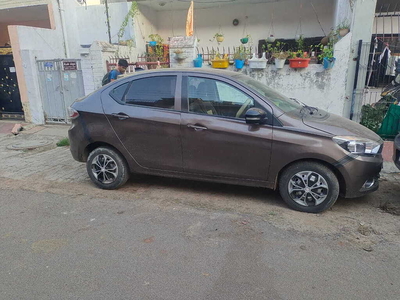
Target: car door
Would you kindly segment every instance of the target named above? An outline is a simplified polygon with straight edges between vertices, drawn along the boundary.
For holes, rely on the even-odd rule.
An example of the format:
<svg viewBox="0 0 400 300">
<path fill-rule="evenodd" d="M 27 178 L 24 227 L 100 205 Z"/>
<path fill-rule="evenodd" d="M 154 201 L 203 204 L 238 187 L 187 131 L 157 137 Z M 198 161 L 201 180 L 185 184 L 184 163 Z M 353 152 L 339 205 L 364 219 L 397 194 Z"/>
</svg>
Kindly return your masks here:
<svg viewBox="0 0 400 300">
<path fill-rule="evenodd" d="M 185 172 L 216 176 L 240 178 L 247 180 L 267 180 L 271 154 L 273 128 L 272 123 L 272 109 L 265 103 L 261 103 L 254 94 L 232 81 L 216 77 L 205 77 L 205 75 L 184 76 L 182 84 L 183 89 L 181 123 L 183 158 L 183 167 Z M 257 107 L 266 111 L 269 119 L 266 125 L 252 125 L 246 124 L 244 117 L 246 111 L 252 107 Z"/>
<path fill-rule="evenodd" d="M 155 74 L 136 78 L 130 81 L 121 81 L 121 85 L 116 85 L 114 88 L 105 90 L 102 94 L 103 109 L 112 127 L 120 140 L 133 158 L 140 167 L 151 169 L 163 170 L 182 171 L 182 154 L 180 132 L 180 113 L 175 105 L 180 105 L 180 95 L 176 96 L 179 75 L 163 75 Z"/>
</svg>

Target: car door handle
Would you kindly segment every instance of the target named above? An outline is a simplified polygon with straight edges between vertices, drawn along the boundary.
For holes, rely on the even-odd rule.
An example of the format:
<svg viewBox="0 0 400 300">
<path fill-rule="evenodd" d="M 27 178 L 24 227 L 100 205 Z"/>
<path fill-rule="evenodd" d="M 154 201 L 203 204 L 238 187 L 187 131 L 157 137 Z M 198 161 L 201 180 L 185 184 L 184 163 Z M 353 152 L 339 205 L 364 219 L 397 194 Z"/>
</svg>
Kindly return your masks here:
<svg viewBox="0 0 400 300">
<path fill-rule="evenodd" d="M 208 128 L 203 126 L 188 124 L 187 127 L 190 128 L 194 129 L 196 131 L 200 131 L 207 130 Z"/>
<path fill-rule="evenodd" d="M 119 119 L 120 120 L 128 119 L 129 117 L 129 116 L 123 113 L 112 113 L 112 117 L 113 116 Z"/>
</svg>

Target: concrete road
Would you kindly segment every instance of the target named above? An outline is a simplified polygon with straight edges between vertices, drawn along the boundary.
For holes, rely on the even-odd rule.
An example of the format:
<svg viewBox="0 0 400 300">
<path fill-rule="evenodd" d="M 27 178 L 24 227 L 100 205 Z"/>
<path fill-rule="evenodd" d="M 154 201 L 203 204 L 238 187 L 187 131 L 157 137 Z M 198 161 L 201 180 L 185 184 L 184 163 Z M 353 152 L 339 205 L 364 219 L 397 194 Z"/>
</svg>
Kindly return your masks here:
<svg viewBox="0 0 400 300">
<path fill-rule="evenodd" d="M 3 184 L 0 194 L 0 299 L 182 299 L 368 299 L 400 299 L 400 258 L 399 243 L 382 241 L 370 253 L 351 243 L 345 243 L 333 234 L 325 235 L 276 227 L 271 220 L 274 216 L 230 212 L 226 210 L 194 207 L 179 203 L 150 201 L 145 196 L 135 197 L 124 194 L 116 199 L 106 194 L 101 197 L 95 197 L 82 193 L 73 195 L 46 193 L 10 188 L 5 189 Z"/>
</svg>

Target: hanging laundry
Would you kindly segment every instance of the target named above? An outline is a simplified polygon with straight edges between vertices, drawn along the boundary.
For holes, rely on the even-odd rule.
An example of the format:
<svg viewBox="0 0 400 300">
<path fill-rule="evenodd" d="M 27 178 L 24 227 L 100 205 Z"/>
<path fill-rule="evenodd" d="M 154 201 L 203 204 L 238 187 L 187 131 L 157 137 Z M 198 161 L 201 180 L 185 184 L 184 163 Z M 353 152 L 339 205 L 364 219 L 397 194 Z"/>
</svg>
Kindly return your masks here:
<svg viewBox="0 0 400 300">
<path fill-rule="evenodd" d="M 398 54 L 391 56 L 388 60 L 387 68 L 386 69 L 386 74 L 384 75 L 395 76 L 396 64 L 400 59 L 400 55 L 396 55 Z"/>
</svg>

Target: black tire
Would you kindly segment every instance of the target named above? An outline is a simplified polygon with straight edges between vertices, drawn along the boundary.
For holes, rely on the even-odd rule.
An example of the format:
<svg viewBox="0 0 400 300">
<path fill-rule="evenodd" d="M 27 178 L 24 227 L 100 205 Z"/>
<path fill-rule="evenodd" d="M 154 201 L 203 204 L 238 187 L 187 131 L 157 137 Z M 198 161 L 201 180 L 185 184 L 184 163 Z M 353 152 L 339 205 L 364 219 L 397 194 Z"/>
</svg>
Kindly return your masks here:
<svg viewBox="0 0 400 300">
<path fill-rule="evenodd" d="M 126 183 L 130 176 L 128 167 L 126 162 L 122 155 L 116 151 L 110 148 L 106 147 L 99 147 L 92 151 L 89 155 L 86 166 L 88 174 L 93 183 L 94 183 L 100 188 L 109 190 L 116 189 Z M 102 171 L 101 165 L 103 165 L 105 171 Z"/>
<path fill-rule="evenodd" d="M 293 164 L 283 171 L 279 180 L 279 188 L 281 196 L 288 206 L 297 211 L 312 213 L 320 213 L 332 207 L 339 195 L 339 183 L 335 174 L 327 167 L 320 163 L 303 161 Z"/>
</svg>

